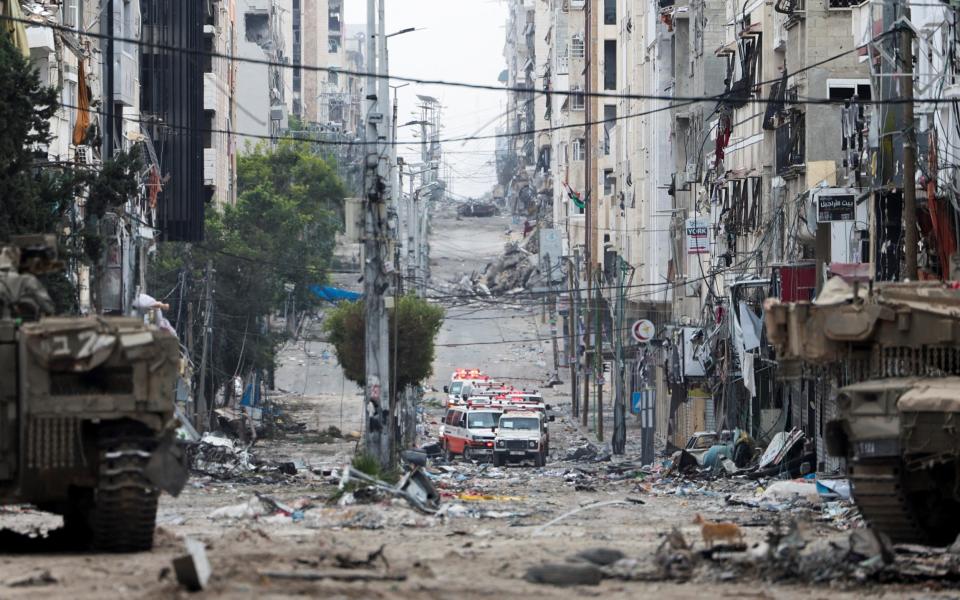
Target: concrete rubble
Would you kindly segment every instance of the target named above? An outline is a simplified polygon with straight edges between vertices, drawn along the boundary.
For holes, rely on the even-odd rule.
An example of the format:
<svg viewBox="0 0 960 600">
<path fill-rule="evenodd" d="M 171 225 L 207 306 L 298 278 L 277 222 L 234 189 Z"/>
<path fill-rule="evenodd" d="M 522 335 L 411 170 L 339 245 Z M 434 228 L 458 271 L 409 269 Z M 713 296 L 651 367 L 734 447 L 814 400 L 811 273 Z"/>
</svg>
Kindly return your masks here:
<svg viewBox="0 0 960 600">
<path fill-rule="evenodd" d="M 178 583 L 188 590 L 193 592 L 202 590 L 206 587 L 212 572 L 210 564 L 206 554 L 206 549 L 203 543 L 193 539 L 184 539 L 186 554 L 174 559 L 173 566 Z"/>
</svg>

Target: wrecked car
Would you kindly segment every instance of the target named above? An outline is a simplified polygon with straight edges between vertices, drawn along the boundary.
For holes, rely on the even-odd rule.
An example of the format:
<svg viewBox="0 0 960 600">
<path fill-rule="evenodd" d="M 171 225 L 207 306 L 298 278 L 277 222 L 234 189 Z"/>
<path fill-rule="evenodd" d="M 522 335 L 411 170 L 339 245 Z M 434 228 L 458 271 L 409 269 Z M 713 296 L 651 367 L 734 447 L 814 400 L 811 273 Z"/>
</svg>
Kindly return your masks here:
<svg viewBox="0 0 960 600">
<path fill-rule="evenodd" d="M 728 460 L 732 461 L 736 467 L 743 468 L 749 465 L 753 458 L 755 447 L 753 439 L 743 430 L 738 429 L 716 432 L 695 432 L 688 440 L 684 448 L 673 455 L 674 468 L 680 470 L 693 466 L 714 469 L 720 467 L 723 461 Z"/>
</svg>

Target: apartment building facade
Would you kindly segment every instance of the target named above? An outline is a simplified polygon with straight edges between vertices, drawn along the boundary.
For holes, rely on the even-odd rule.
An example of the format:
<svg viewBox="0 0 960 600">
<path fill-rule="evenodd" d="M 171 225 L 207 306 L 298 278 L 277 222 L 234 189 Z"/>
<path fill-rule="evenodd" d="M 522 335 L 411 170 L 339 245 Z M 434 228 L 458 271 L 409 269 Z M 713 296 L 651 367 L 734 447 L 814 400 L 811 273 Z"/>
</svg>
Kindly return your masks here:
<svg viewBox="0 0 960 600">
<path fill-rule="evenodd" d="M 634 0 L 518 0 L 511 2 L 505 51 L 509 88 L 530 84 L 529 67 L 534 66 L 533 99 L 515 88 L 508 96 L 507 133 L 523 133 L 519 115 L 527 98 L 534 104 L 535 161 L 520 152 L 530 141 L 517 134 L 506 143 L 518 163 L 500 185 L 524 185 L 522 167 L 534 164 L 536 176 L 551 183 L 552 210 L 539 223 L 562 231 L 573 296 L 579 288 L 581 304 L 593 310 L 570 319 L 579 326 L 567 328 L 566 355 L 576 359 L 580 377 L 589 381 L 590 411 L 606 384 L 604 413 L 635 412 L 646 451 L 682 445 L 693 431 L 740 428 L 763 442 L 780 430 L 801 429 L 818 448 L 818 469 L 838 470 L 823 449 L 822 423 L 835 412 L 831 391 L 843 382 L 820 373 L 782 373 L 762 331 L 763 299 L 809 300 L 834 272 L 868 272 L 878 279 L 895 278 L 899 215 L 883 209 L 905 184 L 896 168 L 904 131 L 879 132 L 878 125 L 896 118 L 895 109 L 865 102 L 894 93 L 883 60 L 896 53 L 897 37 L 888 33 L 896 19 L 882 3 L 845 0 L 659 0 L 651 3 Z M 948 277 L 957 234 L 945 224 L 957 174 L 937 168 L 950 160 L 956 116 L 930 101 L 916 105 L 918 165 L 922 277 Z M 913 3 L 917 97 L 944 98 L 956 93 L 949 56 L 952 9 Z M 656 333 L 651 343 L 634 343 L 629 328 L 637 321 L 649 321 Z M 892 156 L 884 155 L 883 136 L 894 136 Z M 594 326 L 587 338 L 585 321 Z"/>
</svg>

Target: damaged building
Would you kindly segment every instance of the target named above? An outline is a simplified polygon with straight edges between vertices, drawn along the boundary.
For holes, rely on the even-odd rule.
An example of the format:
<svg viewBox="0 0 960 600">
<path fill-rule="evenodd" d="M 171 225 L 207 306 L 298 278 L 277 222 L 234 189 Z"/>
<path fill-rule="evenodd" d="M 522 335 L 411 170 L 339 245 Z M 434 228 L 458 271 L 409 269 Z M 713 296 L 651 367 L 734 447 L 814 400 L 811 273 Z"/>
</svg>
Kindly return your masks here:
<svg viewBox="0 0 960 600">
<path fill-rule="evenodd" d="M 549 193 L 552 210 L 532 213 L 540 230 L 556 230 L 562 239 L 562 280 L 548 294 L 562 317 L 560 364 L 569 365 L 575 411 L 602 437 L 613 435 L 615 449 L 631 412 L 649 457 L 668 446 L 682 447 L 694 432 L 741 429 L 763 443 L 779 432 L 799 429 L 816 451 L 816 469 L 832 473 L 845 467 L 826 450 L 825 425 L 836 417 L 836 392 L 847 381 L 819 368 L 786 369 L 779 363 L 763 321 L 765 300 L 811 301 L 831 277 L 880 282 L 907 279 L 950 280 L 956 278 L 956 172 L 947 167 L 957 135 L 956 116 L 944 100 L 953 94 L 955 13 L 947 6 L 911 3 L 910 25 L 897 25 L 903 15 L 881 2 L 733 2 L 722 0 L 639 2 L 627 0 L 510 2 L 504 82 L 511 88 L 505 132 L 524 132 L 524 86 L 548 92 L 533 102 L 533 139 L 519 135 L 499 147 L 497 176 L 507 198 L 528 186 L 530 195 Z M 914 60 L 911 115 L 901 102 L 907 77 L 897 70 L 904 28 L 909 28 Z M 615 415 L 613 432 L 602 430 L 600 411 Z M 632 335 L 638 325 L 655 332 L 649 340 Z M 906 164 L 915 164 L 911 181 L 904 181 Z M 905 202 L 915 195 L 915 212 Z"/>
</svg>

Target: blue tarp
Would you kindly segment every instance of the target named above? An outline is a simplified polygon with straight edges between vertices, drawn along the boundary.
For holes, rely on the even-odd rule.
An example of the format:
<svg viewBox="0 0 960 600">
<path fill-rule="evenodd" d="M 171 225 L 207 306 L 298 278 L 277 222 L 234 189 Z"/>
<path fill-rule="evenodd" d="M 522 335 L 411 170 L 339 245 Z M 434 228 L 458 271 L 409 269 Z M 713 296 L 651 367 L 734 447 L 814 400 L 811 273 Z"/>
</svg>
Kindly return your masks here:
<svg viewBox="0 0 960 600">
<path fill-rule="evenodd" d="M 312 285 L 310 288 L 311 292 L 321 299 L 336 304 L 343 300 L 354 301 L 359 300 L 362 296 L 362 294 L 345 290 L 330 286 Z"/>
</svg>

